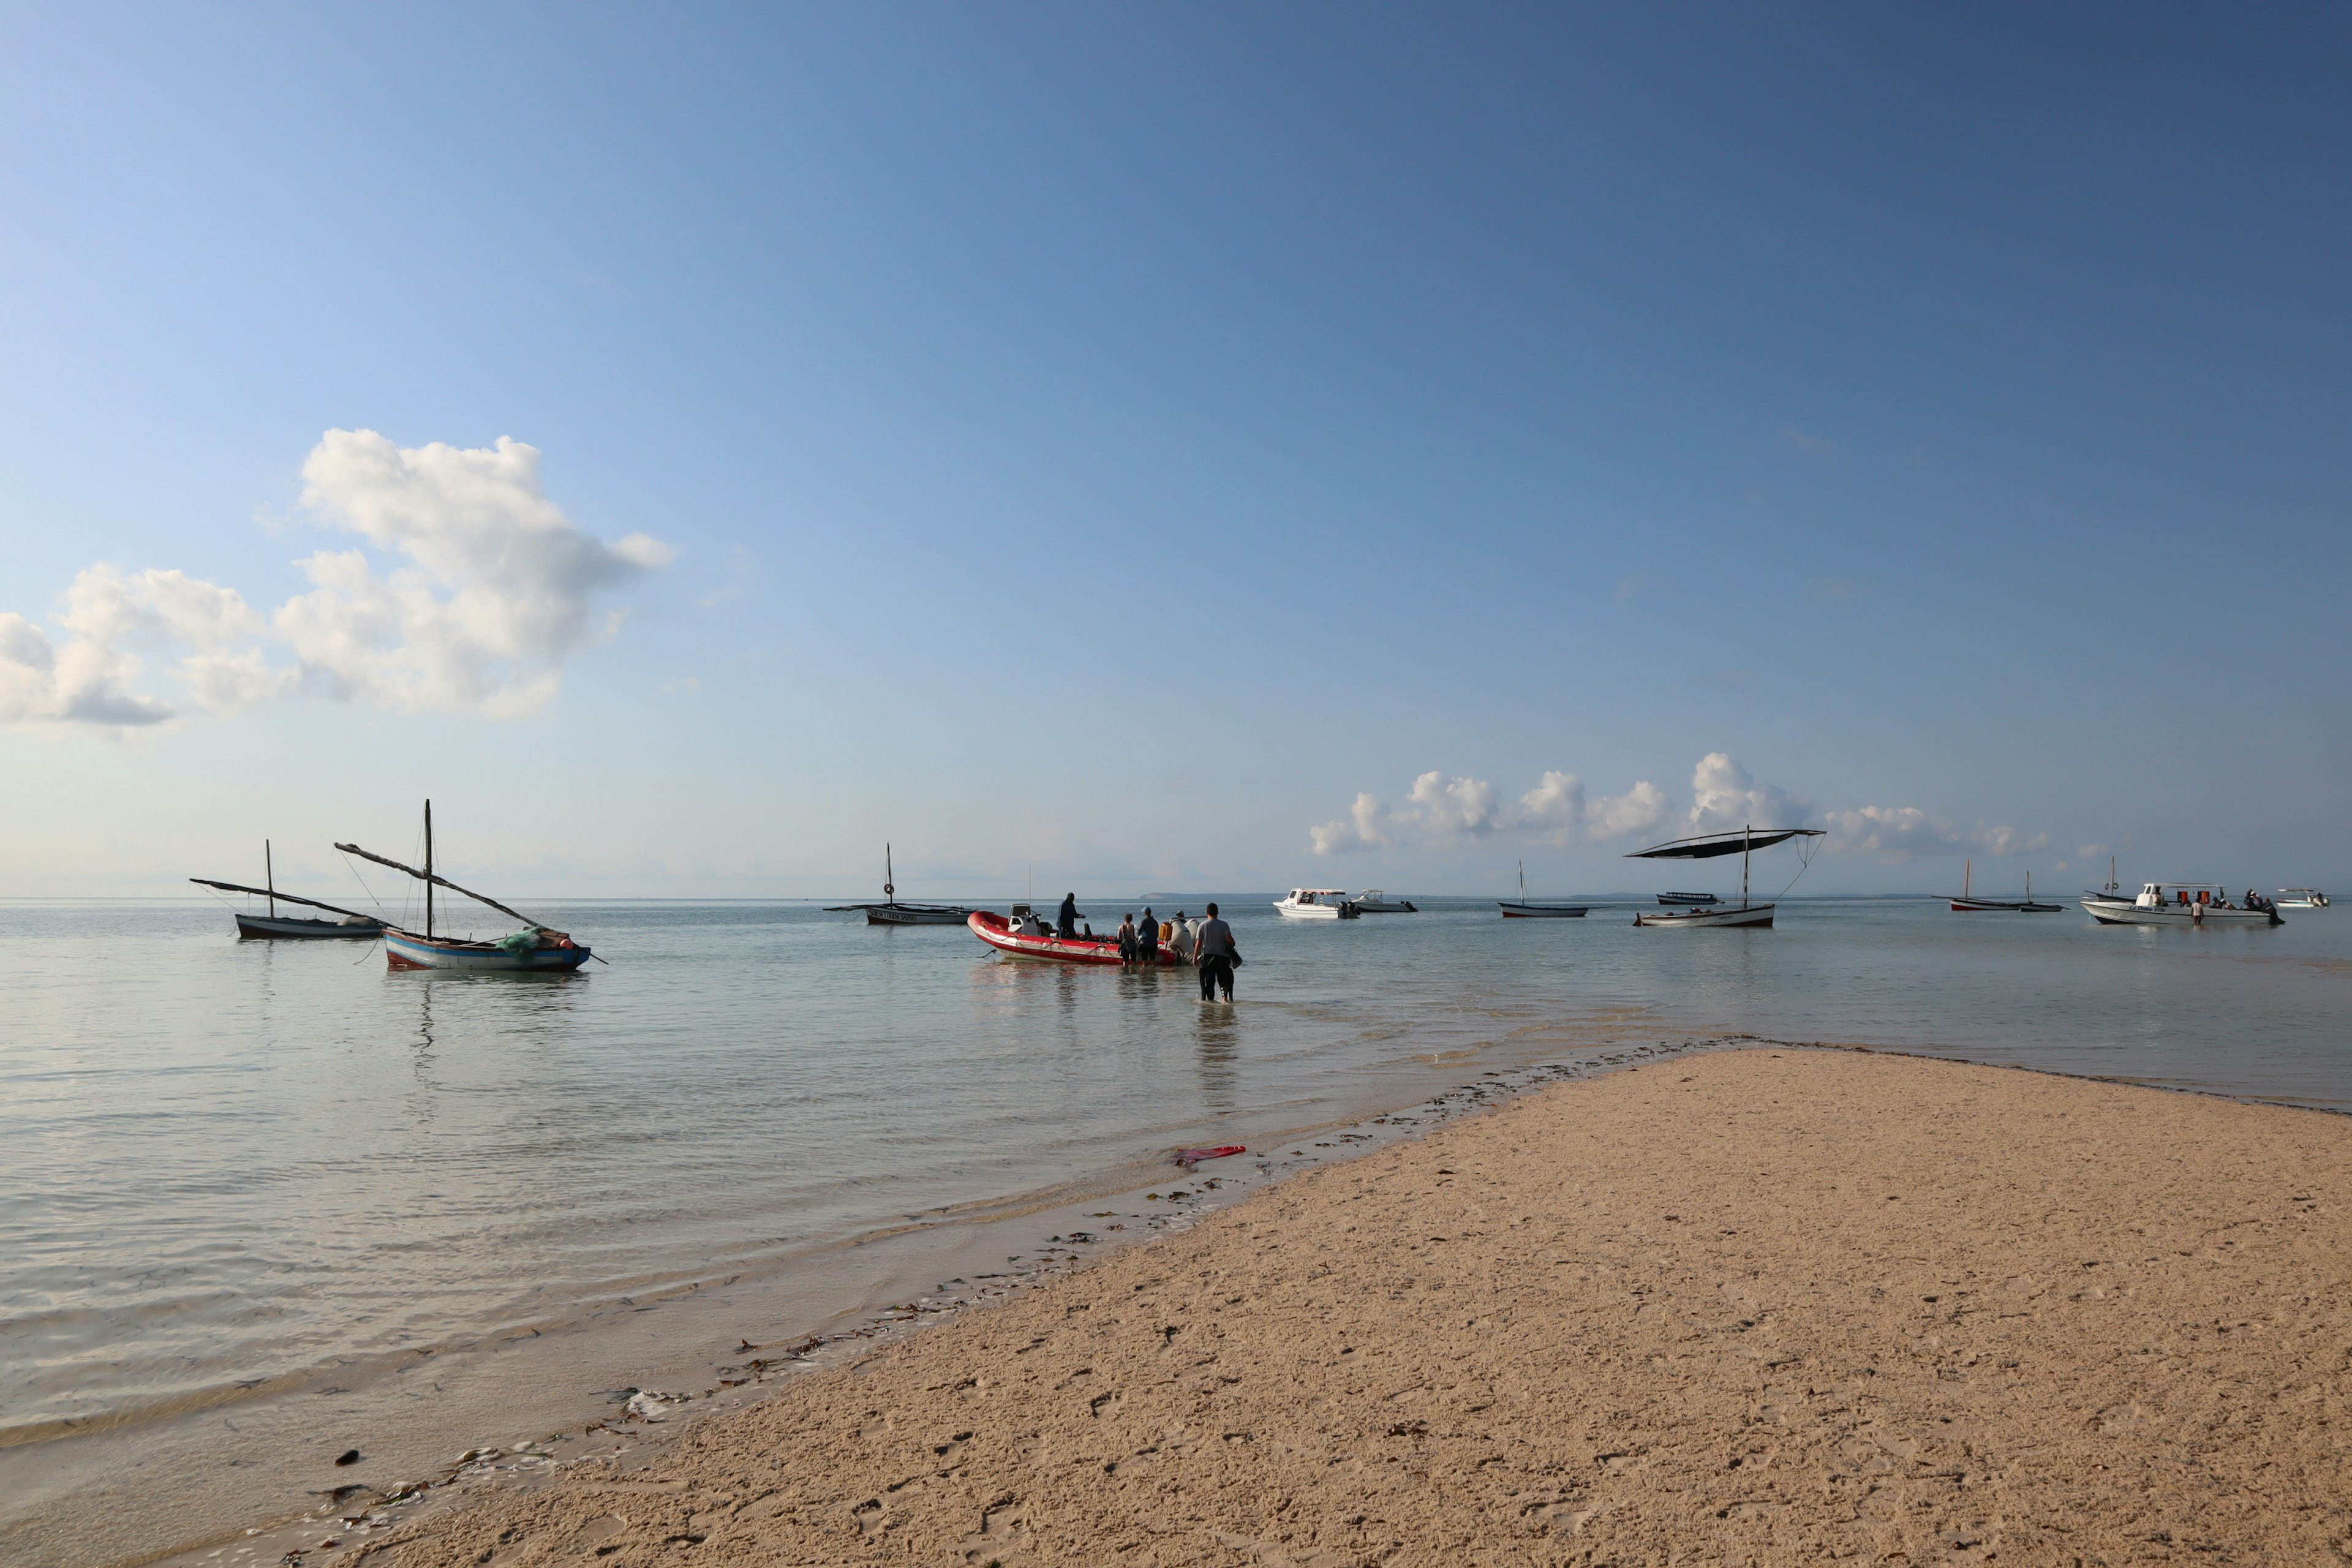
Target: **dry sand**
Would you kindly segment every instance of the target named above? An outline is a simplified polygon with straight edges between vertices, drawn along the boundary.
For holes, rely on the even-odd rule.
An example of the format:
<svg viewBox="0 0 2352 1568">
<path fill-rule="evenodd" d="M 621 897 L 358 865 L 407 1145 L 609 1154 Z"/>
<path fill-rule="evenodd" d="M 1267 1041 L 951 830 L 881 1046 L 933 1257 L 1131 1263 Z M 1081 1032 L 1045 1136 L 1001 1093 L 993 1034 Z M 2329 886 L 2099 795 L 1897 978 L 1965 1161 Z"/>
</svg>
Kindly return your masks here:
<svg viewBox="0 0 2352 1568">
<path fill-rule="evenodd" d="M 1864 1052 L 1754 1050 L 1688 1058 L 1542 1091 L 1489 1115 L 1289 1181 L 1172 1236 L 795 1384 L 761 1406 L 705 1423 L 639 1472 L 575 1465 L 552 1484 L 310 1561 L 429 1565 L 709 1563 L 1297 1564 L 2331 1562 L 2352 1558 L 2346 1277 L 2352 1119 Z"/>
</svg>

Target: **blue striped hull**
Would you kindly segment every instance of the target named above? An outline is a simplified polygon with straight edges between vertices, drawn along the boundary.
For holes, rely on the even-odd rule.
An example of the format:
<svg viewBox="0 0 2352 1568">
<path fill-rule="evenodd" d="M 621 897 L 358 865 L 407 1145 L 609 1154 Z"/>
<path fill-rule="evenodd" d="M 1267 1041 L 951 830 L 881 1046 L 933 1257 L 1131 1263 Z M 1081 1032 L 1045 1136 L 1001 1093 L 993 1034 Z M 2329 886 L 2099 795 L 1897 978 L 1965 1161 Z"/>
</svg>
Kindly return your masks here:
<svg viewBox="0 0 2352 1568">
<path fill-rule="evenodd" d="M 418 968 L 488 973 L 565 972 L 577 969 L 590 958 L 590 950 L 584 945 L 563 948 L 539 948 L 514 954 L 494 944 L 428 937 L 387 928 L 383 933 L 388 964 L 394 968 Z"/>
</svg>

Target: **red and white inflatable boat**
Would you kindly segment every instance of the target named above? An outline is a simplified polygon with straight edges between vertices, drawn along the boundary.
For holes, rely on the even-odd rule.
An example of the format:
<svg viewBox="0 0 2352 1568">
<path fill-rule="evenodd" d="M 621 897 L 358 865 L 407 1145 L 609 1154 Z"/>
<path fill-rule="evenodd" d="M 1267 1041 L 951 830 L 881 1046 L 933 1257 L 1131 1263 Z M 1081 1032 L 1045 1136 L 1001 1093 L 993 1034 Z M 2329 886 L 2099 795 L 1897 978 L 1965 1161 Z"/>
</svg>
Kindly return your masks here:
<svg viewBox="0 0 2352 1568">
<path fill-rule="evenodd" d="M 1066 940 L 1052 935 L 1025 936 L 1004 916 L 985 910 L 971 913 L 967 926 L 982 942 L 1010 955 L 1074 963 L 1118 965 L 1123 963 L 1116 939 Z M 1158 963 L 1166 967 L 1181 962 L 1172 948 L 1164 942 L 1158 943 Z"/>
</svg>

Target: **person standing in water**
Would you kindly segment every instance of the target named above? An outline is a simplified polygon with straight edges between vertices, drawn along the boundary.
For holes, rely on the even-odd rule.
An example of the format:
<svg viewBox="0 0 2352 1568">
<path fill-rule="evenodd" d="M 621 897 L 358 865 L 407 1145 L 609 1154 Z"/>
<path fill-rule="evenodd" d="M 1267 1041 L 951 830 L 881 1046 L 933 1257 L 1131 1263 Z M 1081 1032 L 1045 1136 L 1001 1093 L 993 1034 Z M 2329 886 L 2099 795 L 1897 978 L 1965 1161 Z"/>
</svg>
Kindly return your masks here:
<svg viewBox="0 0 2352 1568">
<path fill-rule="evenodd" d="M 1241 959 L 1230 925 L 1220 918 L 1217 903 L 1212 902 L 1207 906 L 1207 918 L 1200 928 L 1195 944 L 1202 1002 L 1213 1000 L 1215 992 L 1221 988 L 1226 1002 L 1234 1000 L 1234 965 Z"/>
</svg>

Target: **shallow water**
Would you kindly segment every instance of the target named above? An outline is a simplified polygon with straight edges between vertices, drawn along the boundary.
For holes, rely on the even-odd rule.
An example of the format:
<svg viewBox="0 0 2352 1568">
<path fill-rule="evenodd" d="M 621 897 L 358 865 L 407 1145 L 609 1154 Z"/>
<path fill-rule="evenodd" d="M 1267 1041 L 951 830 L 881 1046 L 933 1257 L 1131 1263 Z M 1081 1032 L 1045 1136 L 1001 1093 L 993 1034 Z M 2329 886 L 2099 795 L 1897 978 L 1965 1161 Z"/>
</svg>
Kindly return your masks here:
<svg viewBox="0 0 2352 1568">
<path fill-rule="evenodd" d="M 1260 896 L 1228 900 L 1245 955 L 1238 1007 L 1201 1007 L 1188 973 L 1082 970 L 997 958 L 959 928 L 874 930 L 803 904 L 592 904 L 546 911 L 613 961 L 570 978 L 390 973 L 373 943 L 237 942 L 213 904 L 0 904 L 0 1476 L 44 1447 L 136 1455 L 146 1433 L 181 1433 L 331 1375 L 334 1394 L 417 1356 L 552 1329 L 719 1280 L 869 1268 L 844 1240 L 1039 1194 L 1139 1183 L 1171 1148 L 1269 1137 L 1409 1102 L 1490 1069 L 1727 1030 L 1785 1039 L 1864 1042 L 2326 1106 L 2352 1106 L 2352 931 L 2334 911 L 2296 911 L 2273 931 L 2098 929 L 2080 913 L 1955 915 L 1928 900 L 1789 900 L 1776 931 L 1636 931 L 1628 904 L 1570 921 L 1502 921 L 1487 901 L 1423 900 L 1424 913 L 1334 924 L 1280 921 Z M 29 1541 L 78 1504 L 74 1485 L 52 1473 L 39 1485 L 0 1485 L 0 1543 Z"/>
</svg>

